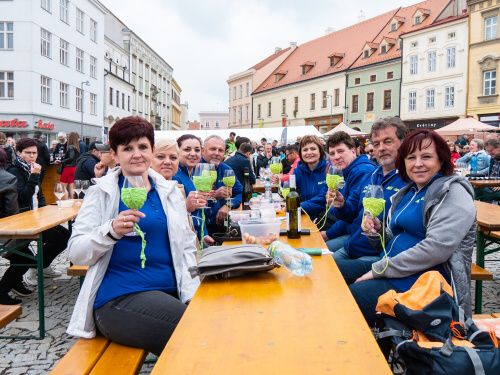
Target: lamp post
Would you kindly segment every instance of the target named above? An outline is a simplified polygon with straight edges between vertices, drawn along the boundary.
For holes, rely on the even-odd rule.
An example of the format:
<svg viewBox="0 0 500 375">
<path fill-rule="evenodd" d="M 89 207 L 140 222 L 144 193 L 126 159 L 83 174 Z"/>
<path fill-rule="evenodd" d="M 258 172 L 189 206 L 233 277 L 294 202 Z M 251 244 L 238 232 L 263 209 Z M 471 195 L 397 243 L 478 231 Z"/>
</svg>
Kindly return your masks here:
<svg viewBox="0 0 500 375">
<path fill-rule="evenodd" d="M 83 142 L 83 114 L 84 106 L 83 108 L 84 100 L 84 95 L 83 86 L 89 86 L 91 82 L 87 81 L 83 81 L 80 86 L 81 88 L 81 103 L 80 101 L 81 107 L 81 127 L 80 138 Z"/>
</svg>

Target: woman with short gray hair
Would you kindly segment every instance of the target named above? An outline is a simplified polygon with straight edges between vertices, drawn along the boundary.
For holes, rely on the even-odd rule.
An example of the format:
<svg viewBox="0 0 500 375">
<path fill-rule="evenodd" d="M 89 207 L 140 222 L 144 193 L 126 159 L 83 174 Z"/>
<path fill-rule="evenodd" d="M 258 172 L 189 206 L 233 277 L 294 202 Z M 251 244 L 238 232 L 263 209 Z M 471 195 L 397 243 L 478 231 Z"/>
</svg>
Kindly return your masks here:
<svg viewBox="0 0 500 375">
<path fill-rule="evenodd" d="M 466 163 L 470 166 L 470 170 L 471 174 L 476 174 L 489 175 L 489 169 L 490 157 L 484 150 L 484 142 L 480 139 L 472 139 L 469 144 L 470 152 L 469 152 L 457 160 L 457 163 Z"/>
</svg>

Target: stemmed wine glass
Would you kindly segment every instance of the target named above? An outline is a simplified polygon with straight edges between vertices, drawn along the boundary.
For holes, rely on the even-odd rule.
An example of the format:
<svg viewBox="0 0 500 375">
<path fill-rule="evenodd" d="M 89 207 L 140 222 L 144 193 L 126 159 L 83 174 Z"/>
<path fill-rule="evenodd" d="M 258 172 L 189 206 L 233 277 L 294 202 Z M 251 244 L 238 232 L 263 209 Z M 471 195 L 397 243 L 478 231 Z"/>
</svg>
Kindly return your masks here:
<svg viewBox="0 0 500 375">
<path fill-rule="evenodd" d="M 207 165 L 209 166 L 209 172 L 211 179 L 211 185 L 213 189 L 215 185 L 217 180 L 217 172 L 215 164 L 211 163 Z M 209 197 L 208 200 L 215 201 L 216 201 L 216 199 L 212 197 Z"/>
<path fill-rule="evenodd" d="M 232 169 L 229 169 L 224 171 L 223 183 L 226 187 L 231 188 L 235 185 L 236 179 L 234 172 Z M 227 203 L 228 201 L 228 206 L 231 207 L 231 197 L 228 192 Z"/>
<path fill-rule="evenodd" d="M 330 191 L 335 191 L 341 189 L 344 185 L 344 181 L 342 169 L 337 168 L 336 166 L 332 164 L 329 168 L 326 177 L 326 183 L 329 190 Z"/>
<path fill-rule="evenodd" d="M 75 178 L 74 183 L 74 191 L 76 194 L 76 198 L 74 199 L 78 199 L 80 198 L 80 194 L 82 191 L 82 181 L 80 180 L 76 180 Z"/>
<path fill-rule="evenodd" d="M 279 186 L 280 182 L 279 176 L 282 171 L 282 165 L 279 157 L 272 157 L 271 160 L 269 167 L 270 170 L 273 175 L 277 175 L 278 177 L 278 182 L 273 185 L 275 186 Z"/>
<path fill-rule="evenodd" d="M 56 195 L 58 208 L 61 208 L 61 204 L 60 203 L 65 194 L 65 190 L 62 184 L 60 183 L 55 183 L 54 188 L 54 195 Z"/>
<path fill-rule="evenodd" d="M 200 192 L 207 193 L 211 191 L 213 184 L 212 182 L 213 178 L 211 174 L 210 168 L 210 164 L 206 163 L 199 163 L 195 168 L 193 175 L 193 183 L 197 191 Z M 205 206 L 201 209 L 206 208 Z"/>
<path fill-rule="evenodd" d="M 282 197 L 286 200 L 286 198 L 290 191 L 289 183 L 288 181 L 284 181 L 281 190 Z"/>
<path fill-rule="evenodd" d="M 82 180 L 81 183 L 81 190 L 84 194 L 84 198 L 85 196 L 87 191 L 90 186 L 90 181 L 88 180 Z M 136 177 L 138 176 L 133 176 Z"/>
<path fill-rule="evenodd" d="M 384 197 L 383 188 L 381 185 L 368 185 L 365 189 L 364 196 L 362 202 L 364 210 L 364 215 L 373 219 L 377 217 L 384 212 L 385 206 L 385 201 Z"/>
</svg>

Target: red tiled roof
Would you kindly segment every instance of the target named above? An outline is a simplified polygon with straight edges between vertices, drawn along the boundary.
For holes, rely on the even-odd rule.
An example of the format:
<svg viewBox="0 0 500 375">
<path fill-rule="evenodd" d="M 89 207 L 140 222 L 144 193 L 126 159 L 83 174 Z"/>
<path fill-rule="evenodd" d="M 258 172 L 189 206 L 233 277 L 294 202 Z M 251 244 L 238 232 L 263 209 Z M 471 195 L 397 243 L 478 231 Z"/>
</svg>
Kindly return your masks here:
<svg viewBox="0 0 500 375">
<path fill-rule="evenodd" d="M 305 61 L 305 62 L 300 65 L 303 66 L 314 66 L 315 64 L 315 62 L 309 61 Z"/>
<path fill-rule="evenodd" d="M 392 18 L 395 19 L 400 22 L 403 23 L 405 22 L 405 17 L 399 16 L 398 17 L 397 15 Z"/>
<path fill-rule="evenodd" d="M 375 38 L 382 28 L 385 27 L 396 13 L 398 9 L 393 10 L 351 26 L 310 41 L 298 46 L 282 63 L 275 71 L 282 70 L 288 71 L 287 75 L 277 82 L 275 81 L 274 72 L 253 92 L 257 93 L 280 87 L 298 82 L 328 75 L 346 70 L 358 57 L 367 40 Z M 329 52 L 325 52 L 334 50 L 345 55 L 336 66 L 330 66 Z M 316 61 L 315 67 L 305 74 L 302 74 L 301 64 L 307 60 Z"/>
<path fill-rule="evenodd" d="M 422 11 L 420 12 L 426 15 L 428 15 L 432 12 L 431 11 L 430 9 L 422 8 L 417 8 L 413 14 L 414 14 L 418 11 Z"/>
<path fill-rule="evenodd" d="M 467 13 L 466 13 L 456 16 L 450 16 L 446 18 L 433 23 L 422 28 L 416 30 L 412 30 L 408 32 L 400 34 L 400 36 L 410 34 L 414 32 L 444 24 L 468 17 L 470 15 Z"/>
<path fill-rule="evenodd" d="M 431 25 L 433 21 L 437 18 L 448 4 L 450 0 L 427 0 L 407 7 L 403 7 L 398 10 L 396 16 L 408 19 L 411 21 L 403 23 L 396 31 L 391 32 L 388 24 L 372 42 L 380 43 L 384 38 L 388 37 L 397 41 L 400 35 L 406 33 L 422 29 Z M 350 68 L 356 68 L 386 61 L 401 57 L 401 51 L 398 44 L 396 48 L 392 48 L 387 51 L 387 53 L 381 54 L 377 51 L 367 58 L 363 58 L 360 54 L 359 57 Z M 425 10 L 429 10 L 430 14 L 418 25 L 413 25 L 413 15 L 418 9 Z"/>
<path fill-rule="evenodd" d="M 377 49 L 379 45 L 379 43 L 370 42 L 366 42 L 365 45 L 366 46 L 367 44 L 370 48 L 374 49 Z"/>
<path fill-rule="evenodd" d="M 386 38 L 385 36 L 382 40 L 387 42 L 388 44 L 392 44 L 392 45 L 396 44 L 397 40 L 395 38 L 391 38 L 386 36 Z"/>
<path fill-rule="evenodd" d="M 279 71 L 275 71 L 274 74 L 277 75 L 286 75 L 287 73 L 287 71 L 281 70 L 277 70 Z"/>
<path fill-rule="evenodd" d="M 337 52 L 332 52 L 329 56 L 328 54 L 328 58 L 337 57 L 343 58 L 345 55 L 345 53 Z"/>
<path fill-rule="evenodd" d="M 281 51 L 276 52 L 269 56 L 264 59 L 255 65 L 250 68 L 251 69 L 259 70 L 271 62 L 275 59 L 280 56 L 286 52 L 290 50 L 291 47 L 288 47 L 288 48 L 280 50 Z"/>
</svg>

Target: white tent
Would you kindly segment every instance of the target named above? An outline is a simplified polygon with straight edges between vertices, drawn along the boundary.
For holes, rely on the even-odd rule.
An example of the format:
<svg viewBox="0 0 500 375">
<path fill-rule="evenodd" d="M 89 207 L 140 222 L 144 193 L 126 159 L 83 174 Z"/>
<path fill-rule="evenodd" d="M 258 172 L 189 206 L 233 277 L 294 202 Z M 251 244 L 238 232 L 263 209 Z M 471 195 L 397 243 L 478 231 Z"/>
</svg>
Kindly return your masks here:
<svg viewBox="0 0 500 375">
<path fill-rule="evenodd" d="M 261 138 L 265 138 L 269 141 L 276 140 L 280 141 L 284 127 L 262 128 L 255 127 L 253 128 L 247 128 L 243 129 L 233 128 L 214 130 L 180 130 L 158 131 L 155 132 L 155 137 L 159 139 L 165 138 L 176 139 L 182 135 L 187 134 L 192 134 L 198 136 L 203 140 L 210 135 L 218 135 L 224 139 L 228 138 L 231 131 L 235 132 L 237 136 L 243 136 L 247 137 L 253 141 L 260 143 Z M 298 136 L 311 135 L 321 136 L 321 133 L 313 126 L 291 126 L 286 128 L 287 130 L 287 143 L 295 142 Z"/>
<path fill-rule="evenodd" d="M 322 135 L 325 136 L 329 136 L 340 131 L 342 131 L 352 136 L 364 136 L 368 134 L 353 129 L 349 127 L 343 122 L 339 123 L 336 127 L 324 134 Z"/>
<path fill-rule="evenodd" d="M 500 128 L 483 123 L 472 117 L 466 118 L 461 118 L 448 125 L 438 129 L 435 131 L 442 135 L 457 135 L 468 134 L 485 131 L 498 131 Z"/>
</svg>

